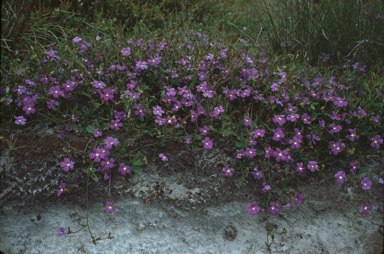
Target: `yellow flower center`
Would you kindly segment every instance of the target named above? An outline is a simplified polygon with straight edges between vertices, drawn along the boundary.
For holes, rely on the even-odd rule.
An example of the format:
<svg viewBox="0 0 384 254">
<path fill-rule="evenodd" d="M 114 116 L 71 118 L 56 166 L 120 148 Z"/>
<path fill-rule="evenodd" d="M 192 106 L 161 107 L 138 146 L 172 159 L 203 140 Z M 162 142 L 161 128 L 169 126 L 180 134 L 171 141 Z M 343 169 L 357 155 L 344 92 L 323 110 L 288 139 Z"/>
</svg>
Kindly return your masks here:
<svg viewBox="0 0 384 254">
<path fill-rule="evenodd" d="M 110 206 L 107 208 L 111 209 L 113 207 Z"/>
<path fill-rule="evenodd" d="M 252 210 L 255 210 L 255 207 L 253 207 Z"/>
<path fill-rule="evenodd" d="M 67 166 L 70 166 L 70 163 L 68 163 Z"/>
</svg>

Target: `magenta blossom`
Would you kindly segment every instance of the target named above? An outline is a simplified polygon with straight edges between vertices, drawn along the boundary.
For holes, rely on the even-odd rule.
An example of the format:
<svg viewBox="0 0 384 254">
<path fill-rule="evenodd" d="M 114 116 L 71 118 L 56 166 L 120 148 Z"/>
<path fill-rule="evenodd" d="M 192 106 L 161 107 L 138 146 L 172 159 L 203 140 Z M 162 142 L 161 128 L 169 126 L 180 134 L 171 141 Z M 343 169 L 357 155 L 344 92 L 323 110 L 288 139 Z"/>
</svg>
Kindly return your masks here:
<svg viewBox="0 0 384 254">
<path fill-rule="evenodd" d="M 103 135 L 102 131 L 99 130 L 99 128 L 96 128 L 94 131 L 94 137 L 99 137 Z"/>
<path fill-rule="evenodd" d="M 244 116 L 244 125 L 247 126 L 251 126 L 252 125 L 252 121 L 250 120 L 248 116 Z"/>
<path fill-rule="evenodd" d="M 104 142 L 104 144 L 106 144 L 105 148 L 109 150 L 110 148 L 111 150 L 112 146 L 113 144 L 116 148 L 119 143 L 118 139 L 116 138 L 111 137 L 107 137 L 107 138 Z"/>
<path fill-rule="evenodd" d="M 111 214 L 112 213 L 116 210 L 115 209 L 113 205 L 114 205 L 113 201 L 107 201 L 106 204 L 106 211 Z"/>
<path fill-rule="evenodd" d="M 300 206 L 302 203 L 302 199 L 303 201 L 304 197 L 302 194 L 298 193 L 296 193 L 293 199 L 293 201 L 295 204 L 296 205 Z"/>
<path fill-rule="evenodd" d="M 168 158 L 162 154 L 159 154 L 159 157 L 162 158 L 163 161 L 168 161 Z"/>
<path fill-rule="evenodd" d="M 259 206 L 258 207 L 256 202 L 251 202 L 253 203 L 249 203 L 247 206 L 248 210 L 247 208 L 247 212 L 253 215 L 256 215 L 261 210 Z"/>
<path fill-rule="evenodd" d="M 299 162 L 301 163 L 296 163 L 297 165 L 297 172 L 300 172 L 298 173 L 303 174 L 305 169 L 304 170 L 303 163 L 304 162 Z"/>
<path fill-rule="evenodd" d="M 342 171 L 337 171 L 339 172 L 335 174 L 335 178 L 337 179 L 337 183 L 339 184 L 343 184 L 344 182 L 345 177 L 345 173 Z"/>
<path fill-rule="evenodd" d="M 225 172 L 227 176 L 232 176 L 233 174 L 234 168 L 230 168 L 227 166 L 226 165 L 223 169 L 222 168 L 223 172 Z"/>
<path fill-rule="evenodd" d="M 253 138 L 264 137 L 265 130 L 261 129 L 262 130 L 258 129 L 252 132 L 252 134 L 254 134 Z"/>
<path fill-rule="evenodd" d="M 59 188 L 61 189 L 57 190 L 57 196 L 59 197 L 65 190 L 66 185 L 63 181 L 59 186 Z"/>
<path fill-rule="evenodd" d="M 264 192 L 266 192 L 271 189 L 269 185 L 265 184 L 267 183 L 265 182 L 261 185 L 265 187 L 261 190 Z"/>
<path fill-rule="evenodd" d="M 164 112 L 161 108 L 160 106 L 155 106 L 157 107 L 153 107 L 153 114 L 156 115 L 162 116 L 162 115 Z"/>
<path fill-rule="evenodd" d="M 353 161 L 355 162 L 350 163 L 350 167 L 351 166 L 353 167 L 350 169 L 353 174 L 357 173 L 356 172 L 356 168 L 357 169 L 360 167 L 358 166 L 359 162 L 357 161 Z"/>
<path fill-rule="evenodd" d="M 119 127 L 120 129 L 123 125 L 123 122 L 122 124 L 118 118 L 117 120 L 111 121 L 111 123 L 110 128 L 115 130 L 119 130 Z"/>
<path fill-rule="evenodd" d="M 383 139 L 379 136 L 381 135 L 376 135 L 376 136 L 371 138 L 372 143 L 371 144 L 372 147 L 379 149 L 380 147 L 379 143 L 380 144 L 383 144 Z"/>
<path fill-rule="evenodd" d="M 369 215 L 369 212 L 367 211 L 372 211 L 372 206 L 368 204 L 368 201 L 364 202 L 366 203 L 363 203 L 362 208 L 363 206 L 362 214 L 365 215 Z"/>
<path fill-rule="evenodd" d="M 316 169 L 317 171 L 318 167 L 317 162 L 315 161 L 309 161 L 309 165 L 308 163 L 307 168 L 311 170 L 311 172 L 315 172 Z"/>
<path fill-rule="evenodd" d="M 268 207 L 268 211 L 269 211 L 271 215 L 276 215 L 280 212 L 279 205 L 278 203 L 272 203 L 274 202 L 270 203 L 270 207 Z"/>
<path fill-rule="evenodd" d="M 130 167 L 125 165 L 124 163 L 121 163 L 119 164 L 120 168 L 119 166 L 118 171 L 123 175 L 127 174 L 126 173 L 130 174 L 131 173 L 131 169 Z"/>
<path fill-rule="evenodd" d="M 23 125 L 26 123 L 26 119 L 22 116 L 14 116 L 16 119 L 15 124 L 20 125 L 20 124 Z"/>
<path fill-rule="evenodd" d="M 204 148 L 207 149 L 212 149 L 213 142 L 207 137 L 205 139 L 201 141 L 204 145 Z"/>
<path fill-rule="evenodd" d="M 68 158 L 64 158 L 64 160 L 65 161 L 61 162 L 61 167 L 63 167 L 63 170 L 67 172 L 68 172 L 68 171 L 70 168 L 73 169 L 73 164 L 74 166 L 75 162 L 73 162 Z"/>
<path fill-rule="evenodd" d="M 55 235 L 58 236 L 58 237 L 64 235 L 68 234 L 66 233 L 64 228 L 62 227 L 60 227 L 58 231 L 60 232 Z"/>
<path fill-rule="evenodd" d="M 199 130 L 201 135 L 207 135 L 210 129 L 209 127 L 205 126 L 203 128 L 199 128 L 201 129 Z"/>
<path fill-rule="evenodd" d="M 366 177 L 365 176 L 361 182 L 362 188 L 363 190 L 367 190 L 371 189 L 372 182 Z"/>
</svg>

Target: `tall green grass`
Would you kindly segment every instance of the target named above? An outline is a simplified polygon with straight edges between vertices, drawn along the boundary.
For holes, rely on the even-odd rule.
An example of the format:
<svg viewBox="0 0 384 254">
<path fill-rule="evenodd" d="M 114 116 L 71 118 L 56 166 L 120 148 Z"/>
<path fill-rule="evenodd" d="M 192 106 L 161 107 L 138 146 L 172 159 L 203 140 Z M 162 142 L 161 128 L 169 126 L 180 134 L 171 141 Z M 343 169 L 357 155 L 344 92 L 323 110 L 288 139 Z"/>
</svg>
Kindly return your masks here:
<svg viewBox="0 0 384 254">
<path fill-rule="evenodd" d="M 383 16 L 384 6 L 383 1 L 378 0 L 352 1 L 306 0 L 285 0 L 273 2 L 262 0 L 251 0 L 253 15 L 248 16 L 261 27 L 265 32 L 267 41 L 275 52 L 282 52 L 281 42 L 291 41 L 302 54 L 304 58 L 309 59 L 311 64 L 318 64 L 319 56 L 325 53 L 330 55 L 330 64 L 343 64 L 344 58 L 355 59 L 356 61 L 365 62 L 371 64 L 384 55 L 384 19 L 377 16 L 380 12 Z M 256 38 L 257 33 L 253 35 Z"/>
</svg>

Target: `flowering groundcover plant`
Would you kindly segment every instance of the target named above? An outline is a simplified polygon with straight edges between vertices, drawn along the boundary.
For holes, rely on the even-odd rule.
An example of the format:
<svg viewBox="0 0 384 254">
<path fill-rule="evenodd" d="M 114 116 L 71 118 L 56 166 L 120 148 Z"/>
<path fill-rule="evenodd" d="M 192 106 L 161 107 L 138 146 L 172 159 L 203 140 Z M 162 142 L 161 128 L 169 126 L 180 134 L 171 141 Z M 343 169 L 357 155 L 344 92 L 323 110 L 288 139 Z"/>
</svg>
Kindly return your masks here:
<svg viewBox="0 0 384 254">
<path fill-rule="evenodd" d="M 349 67 L 345 68 L 346 76 L 355 77 L 355 83 L 326 74 L 314 77 L 306 73 L 276 65 L 269 61 L 267 48 L 259 47 L 256 53 L 249 53 L 245 43 L 236 48 L 213 40 L 200 32 L 189 31 L 177 40 L 162 41 L 153 39 L 126 38 L 120 37 L 104 41 L 85 36 L 77 36 L 65 44 L 69 50 L 64 50 L 54 45 L 49 45 L 51 60 L 42 54 L 31 65 L 31 71 L 22 75 L 15 73 L 4 74 L 1 102 L 5 109 L 2 124 L 10 126 L 25 126 L 36 119 L 63 123 L 67 124 L 67 129 L 96 139 L 96 145 L 84 149 L 88 166 L 81 169 L 87 176 L 87 187 L 89 179 L 109 181 L 114 172 L 126 176 L 141 172 L 147 156 L 171 163 L 172 156 L 168 157 L 161 153 L 157 156 L 149 155 L 145 156 L 133 149 L 129 150 L 127 142 L 122 138 L 124 131 L 131 130 L 157 137 L 161 142 L 152 145 L 162 149 L 171 139 L 185 145 L 211 150 L 220 142 L 227 142 L 229 135 L 237 138 L 232 146 L 239 149 L 232 164 L 224 166 L 221 173 L 228 177 L 239 177 L 240 184 L 251 175 L 263 198 L 256 203 L 251 199 L 246 211 L 251 215 L 266 215 L 269 235 L 277 231 L 271 229 L 267 219 L 282 212 L 279 204 L 285 204 L 287 199 L 300 207 L 305 201 L 305 194 L 285 188 L 290 182 L 281 180 L 281 188 L 286 190 L 283 197 L 271 197 L 277 187 L 272 181 L 271 168 L 264 168 L 262 162 L 268 160 L 288 164 L 293 174 L 312 174 L 331 175 L 335 185 L 349 185 L 367 192 L 379 182 L 372 181 L 376 176 L 371 175 L 358 165 L 365 156 L 375 156 L 375 152 L 383 148 L 383 94 L 378 84 L 368 88 L 376 94 L 372 99 L 363 85 L 366 81 L 364 76 Z M 381 211 L 364 200 L 359 208 L 363 216 L 377 215 Z M 351 169 L 327 173 L 325 164 L 338 160 Z M 72 157 L 61 160 L 60 167 L 69 174 L 79 163 Z M 61 182 L 56 193 L 58 197 L 71 193 L 66 188 L 67 183 Z M 105 200 L 105 211 L 111 215 L 116 212 L 113 201 Z M 60 227 L 58 236 L 75 233 Z M 192 131 L 185 127 L 189 124 L 197 127 Z M 284 207 L 292 211 L 291 206 L 288 202 Z M 68 59 L 79 59 L 76 65 Z M 185 38 L 191 39 L 188 43 L 181 44 Z M 58 138 L 66 139 L 63 132 Z M 44 69 L 55 70 L 48 73 Z"/>
</svg>

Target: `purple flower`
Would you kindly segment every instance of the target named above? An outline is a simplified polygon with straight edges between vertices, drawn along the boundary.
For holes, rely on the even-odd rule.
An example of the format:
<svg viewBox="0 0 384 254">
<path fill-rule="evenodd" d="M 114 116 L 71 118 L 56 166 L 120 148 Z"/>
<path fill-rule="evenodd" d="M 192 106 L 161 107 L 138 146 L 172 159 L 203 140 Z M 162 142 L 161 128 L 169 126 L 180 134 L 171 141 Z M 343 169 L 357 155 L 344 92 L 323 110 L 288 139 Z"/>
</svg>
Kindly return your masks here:
<svg viewBox="0 0 384 254">
<path fill-rule="evenodd" d="M 186 137 L 184 143 L 189 144 L 191 142 L 192 138 L 188 137 Z"/>
<path fill-rule="evenodd" d="M 118 118 L 117 120 L 111 121 L 112 124 L 110 126 L 111 129 L 119 130 L 119 128 L 123 126 L 123 122 L 122 124 Z"/>
<path fill-rule="evenodd" d="M 378 149 L 379 147 L 380 149 L 380 145 L 378 144 L 383 144 L 383 139 L 379 136 L 381 135 L 376 135 L 376 136 L 371 138 L 372 144 L 371 142 L 371 146 Z"/>
<path fill-rule="evenodd" d="M 225 172 L 227 176 L 232 176 L 233 174 L 234 168 L 229 168 L 228 166 L 224 166 L 226 167 L 222 168 L 223 172 Z"/>
<path fill-rule="evenodd" d="M 343 128 L 339 125 L 337 125 L 334 123 L 330 125 L 331 129 L 329 132 L 332 134 L 340 132 L 342 129 Z"/>
<path fill-rule="evenodd" d="M 131 173 L 131 169 L 130 167 L 125 165 L 124 163 L 121 163 L 119 164 L 120 168 L 119 166 L 118 171 L 123 175 L 127 174 L 126 173 L 130 174 Z"/>
<path fill-rule="evenodd" d="M 345 177 L 345 173 L 342 171 L 337 171 L 339 172 L 335 174 L 335 178 L 337 178 L 337 183 L 339 184 L 343 184 Z"/>
<path fill-rule="evenodd" d="M 107 201 L 106 204 L 106 211 L 111 214 L 112 213 L 116 210 L 115 209 L 113 205 L 114 205 L 113 201 Z"/>
<path fill-rule="evenodd" d="M 47 107 L 50 109 L 55 110 L 55 106 L 57 106 L 60 104 L 58 102 L 54 100 L 49 100 L 51 101 L 47 101 Z"/>
<path fill-rule="evenodd" d="M 57 137 L 61 139 L 65 137 L 65 135 L 66 134 L 62 133 L 57 136 Z"/>
<path fill-rule="evenodd" d="M 304 197 L 302 194 L 298 193 L 296 193 L 293 199 L 293 203 L 294 201 L 295 205 L 300 206 L 302 203 L 302 199 L 303 201 Z"/>
<path fill-rule="evenodd" d="M 348 135 L 345 137 L 351 141 L 354 141 L 356 138 L 356 140 L 359 139 L 359 136 L 356 135 L 356 128 L 354 129 L 348 129 L 348 130 L 351 134 L 352 135 Z"/>
<path fill-rule="evenodd" d="M 148 67 L 147 62 L 143 61 L 142 63 L 142 61 L 138 61 L 136 64 L 136 68 L 143 70 L 148 69 Z"/>
<path fill-rule="evenodd" d="M 286 210 L 287 208 L 287 210 L 291 209 L 291 207 L 289 203 L 284 206 Z"/>
<path fill-rule="evenodd" d="M 318 169 L 318 166 L 316 161 L 309 161 L 309 165 L 308 163 L 307 168 L 311 170 L 311 172 L 315 172 L 316 169 Z"/>
<path fill-rule="evenodd" d="M 73 40 L 74 44 L 75 43 L 82 41 L 82 38 L 78 37 L 75 37 Z"/>
<path fill-rule="evenodd" d="M 36 110 L 34 108 L 35 104 L 34 106 L 34 103 L 26 103 L 28 104 L 24 105 L 23 110 L 24 110 L 26 115 L 28 115 L 32 113 L 32 114 L 36 112 Z"/>
<path fill-rule="evenodd" d="M 112 158 L 108 159 L 110 158 L 106 157 L 105 156 L 104 161 L 101 162 L 101 165 L 105 167 L 104 168 L 108 170 L 113 168 L 114 166 L 114 161 L 116 161 Z"/>
<path fill-rule="evenodd" d="M 250 118 L 248 116 L 244 116 L 244 125 L 247 126 L 251 126 L 252 125 L 252 121 L 248 119 Z"/>
<path fill-rule="evenodd" d="M 370 211 L 372 211 L 372 206 L 370 205 L 368 205 L 368 201 L 367 200 L 364 204 L 363 202 L 362 208 L 363 206 L 362 214 L 365 215 L 369 215 L 368 209 Z"/>
<path fill-rule="evenodd" d="M 61 89 L 60 91 L 60 86 L 52 86 L 49 90 L 49 94 L 51 94 L 54 98 L 58 98 L 58 97 L 63 95 L 64 93 Z"/>
<path fill-rule="evenodd" d="M 379 178 L 378 180 L 380 184 L 384 184 L 384 182 L 383 178 Z"/>
<path fill-rule="evenodd" d="M 275 129 L 277 130 L 273 130 L 274 134 L 275 135 L 271 138 L 275 141 L 280 141 L 283 137 L 284 139 L 285 135 L 282 129 L 280 128 Z"/>
<path fill-rule="evenodd" d="M 342 98 L 338 97 L 337 96 L 333 103 L 335 105 L 339 107 L 343 107 L 348 105 L 348 102 Z"/>
<path fill-rule="evenodd" d="M 262 130 L 258 129 L 252 132 L 252 134 L 254 134 L 253 138 L 264 137 L 265 130 L 261 129 Z"/>
<path fill-rule="evenodd" d="M 288 121 L 295 122 L 296 120 L 296 119 L 300 118 L 298 114 L 295 114 L 293 113 L 289 115 L 288 114 L 287 119 Z"/>
<path fill-rule="evenodd" d="M 312 118 L 306 113 L 304 113 L 301 117 L 303 120 L 304 124 L 311 124 L 311 122 L 309 120 Z"/>
<path fill-rule="evenodd" d="M 20 125 L 20 124 L 23 125 L 26 123 L 26 119 L 22 116 L 14 116 L 16 120 L 15 123 L 15 124 Z"/>
<path fill-rule="evenodd" d="M 121 50 L 121 54 L 124 56 L 130 55 L 131 53 L 129 46 L 128 48 L 124 48 Z"/>
<path fill-rule="evenodd" d="M 274 156 L 275 156 L 276 161 L 281 161 L 279 160 L 285 161 L 287 159 L 288 151 L 284 150 L 282 151 L 278 148 L 276 148 L 276 150 L 273 155 Z"/>
<path fill-rule="evenodd" d="M 157 107 L 153 107 L 153 114 L 157 115 L 162 116 L 162 115 L 164 112 L 161 108 L 160 106 L 155 106 Z"/>
<path fill-rule="evenodd" d="M 100 128 L 96 128 L 94 131 L 94 137 L 99 137 L 103 135 L 103 133 L 98 129 Z"/>
<path fill-rule="evenodd" d="M 303 166 L 303 162 L 299 162 L 301 163 L 297 163 L 297 172 L 301 173 L 302 175 L 304 171 L 305 170 Z"/>
<path fill-rule="evenodd" d="M 103 89 L 103 93 L 100 93 L 101 100 L 102 99 L 106 101 L 115 99 L 114 98 L 114 97 L 112 89 Z"/>
<path fill-rule="evenodd" d="M 105 148 L 107 149 L 111 149 L 112 147 L 113 144 L 116 148 L 119 143 L 118 139 L 116 138 L 111 137 L 107 137 L 107 138 L 104 142 L 104 144 L 106 144 Z"/>
<path fill-rule="evenodd" d="M 292 149 L 299 149 L 301 147 L 300 143 L 302 143 L 302 140 L 298 138 L 295 135 L 289 142 L 289 144 L 293 144 L 291 146 Z"/>
<path fill-rule="evenodd" d="M 272 203 L 274 202 L 270 203 L 270 207 L 268 208 L 268 212 L 269 211 L 271 215 L 276 215 L 280 212 L 279 205 L 278 203 Z"/>
<path fill-rule="evenodd" d="M 263 178 L 263 174 L 256 169 L 256 170 L 251 173 L 253 175 L 254 179 L 261 180 Z"/>
<path fill-rule="evenodd" d="M 362 188 L 363 190 L 367 190 L 371 189 L 372 182 L 366 177 L 365 176 L 361 182 Z"/>
<path fill-rule="evenodd" d="M 204 148 L 207 149 L 212 149 L 213 145 L 212 147 L 213 142 L 207 137 L 205 139 L 201 141 L 204 145 Z"/>
<path fill-rule="evenodd" d="M 66 233 L 64 228 L 62 227 L 60 227 L 58 231 L 60 232 L 55 235 L 58 236 L 58 237 L 64 235 L 68 234 Z"/>
<path fill-rule="evenodd" d="M 286 122 L 285 115 L 276 115 L 275 117 L 274 115 L 273 122 L 276 123 L 281 126 L 285 124 Z"/>
<path fill-rule="evenodd" d="M 68 172 L 69 168 L 73 169 L 73 165 L 76 163 L 72 162 L 69 158 L 64 158 L 64 160 L 65 161 L 61 162 L 61 168 L 62 166 L 64 171 Z"/>
<path fill-rule="evenodd" d="M 90 159 L 94 159 L 95 162 L 99 162 L 102 160 L 99 158 L 103 158 L 101 157 L 102 155 L 104 159 L 104 156 L 102 154 L 103 149 L 99 147 L 97 148 L 93 148 L 93 152 L 89 154 L 89 157 Z"/>
<path fill-rule="evenodd" d="M 159 154 L 159 157 L 162 158 L 163 161 L 168 161 L 168 158 L 162 154 Z"/>
<path fill-rule="evenodd" d="M 270 147 L 272 146 L 269 146 L 265 148 L 265 158 L 270 158 L 271 155 L 274 155 L 274 152 L 272 148 Z"/>
<path fill-rule="evenodd" d="M 57 196 L 59 197 L 62 193 L 62 191 L 63 193 L 66 186 L 66 185 L 63 181 L 59 186 L 59 188 L 61 189 L 57 190 Z"/>
<path fill-rule="evenodd" d="M 266 192 L 271 189 L 269 185 L 266 185 L 266 182 L 263 183 L 264 188 L 261 190 L 264 192 Z"/>
<path fill-rule="evenodd" d="M 251 148 L 246 148 L 245 155 L 249 157 L 250 158 L 252 158 L 256 156 L 257 155 L 256 150 L 257 149 Z"/>
<path fill-rule="evenodd" d="M 258 207 L 256 202 L 251 202 L 253 203 L 249 203 L 247 206 L 247 212 L 253 214 L 251 215 L 256 215 L 261 210 L 259 206 Z"/>
<path fill-rule="evenodd" d="M 202 128 L 201 127 L 199 131 L 202 132 L 199 134 L 203 135 L 206 135 L 210 129 L 209 127 L 205 126 Z"/>
</svg>

